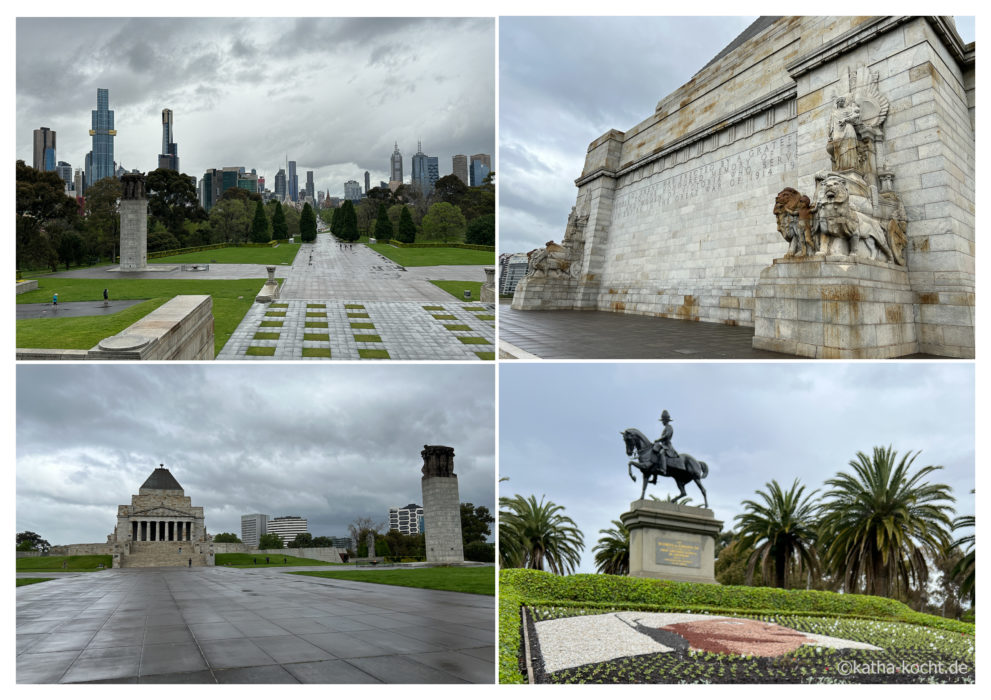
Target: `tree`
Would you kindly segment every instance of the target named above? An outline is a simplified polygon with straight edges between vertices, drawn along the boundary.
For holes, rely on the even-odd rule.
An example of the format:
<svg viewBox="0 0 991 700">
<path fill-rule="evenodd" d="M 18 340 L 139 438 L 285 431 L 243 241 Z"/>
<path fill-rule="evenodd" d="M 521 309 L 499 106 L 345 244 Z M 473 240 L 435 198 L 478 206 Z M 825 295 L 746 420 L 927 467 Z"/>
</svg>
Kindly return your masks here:
<svg viewBox="0 0 991 700">
<path fill-rule="evenodd" d="M 408 206 L 403 206 L 399 221 L 398 227 L 397 240 L 404 243 L 412 243 L 415 241 L 416 227 L 409 210 Z"/>
<path fill-rule="evenodd" d="M 464 556 L 467 561 L 483 562 L 487 563 L 495 561 L 495 543 L 476 541 L 464 544 Z"/>
<path fill-rule="evenodd" d="M 600 530 L 601 536 L 593 549 L 597 571 L 604 574 L 629 575 L 630 533 L 622 521 L 612 520 L 613 528 Z"/>
<path fill-rule="evenodd" d="M 147 234 L 146 245 L 149 252 L 169 250 L 174 250 L 181 247 L 180 242 L 173 233 L 169 231 L 161 221 L 153 220 L 153 225 Z"/>
<path fill-rule="evenodd" d="M 425 535 L 421 533 L 417 534 L 404 534 L 396 530 L 389 530 L 383 537 L 384 544 L 392 558 L 397 559 L 415 559 L 420 560 L 425 559 Z"/>
<path fill-rule="evenodd" d="M 36 533 L 31 531 L 25 531 L 16 534 L 16 543 L 18 551 L 38 551 L 43 554 L 47 554 L 51 546 L 49 542 Z"/>
<path fill-rule="evenodd" d="M 440 178 L 436 181 L 428 199 L 431 204 L 439 202 L 445 202 L 456 206 L 460 204 L 461 199 L 468 193 L 469 187 L 455 175 L 451 174 Z"/>
<path fill-rule="evenodd" d="M 874 447 L 872 457 L 860 452 L 848 463 L 854 473 L 841 472 L 825 483 L 833 489 L 824 494 L 820 540 L 829 543 L 824 555 L 828 568 L 842 579 L 847 591 L 894 597 L 914 584 L 921 588 L 928 579 L 927 555 L 931 560 L 950 544 L 952 497 L 946 484 L 929 484 L 924 478 L 943 467 L 930 465 L 910 474 L 912 464 L 919 453 L 905 455 L 896 465 L 897 453 L 889 448 Z"/>
<path fill-rule="evenodd" d="M 747 582 L 751 582 L 756 564 L 760 561 L 764 579 L 768 580 L 772 571 L 775 588 L 786 588 L 788 568 L 796 563 L 816 573 L 819 567 L 815 530 L 818 507 L 813 498 L 817 491 L 813 491 L 803 498 L 804 488 L 797 478 L 789 491 L 785 492 L 775 480 L 766 484 L 767 492 L 759 490 L 755 493 L 761 498 L 762 502 L 746 500 L 741 503 L 747 511 L 735 517 L 739 524 L 737 546 L 742 549 L 754 548 L 748 561 Z"/>
<path fill-rule="evenodd" d="M 392 224 L 388 216 L 388 211 L 385 203 L 380 203 L 378 209 L 378 213 L 375 226 L 375 238 L 381 242 L 386 242 L 390 240 L 394 237 L 394 232 Z"/>
<path fill-rule="evenodd" d="M 518 494 L 511 498 L 500 498 L 499 529 L 500 564 L 502 568 L 528 568 L 549 571 L 556 574 L 566 574 L 574 571 L 581 559 L 580 553 L 584 546 L 583 535 L 571 518 L 563 515 L 564 508 L 542 497 L 539 504 L 534 496 L 525 499 Z"/>
<path fill-rule="evenodd" d="M 377 534 L 385 528 L 385 522 L 376 522 L 370 517 L 363 516 L 357 518 L 349 524 L 348 529 L 351 537 L 360 547 L 369 532 Z"/>
<path fill-rule="evenodd" d="M 421 222 L 421 238 L 425 241 L 459 242 L 464 239 L 466 227 L 466 221 L 459 207 L 443 202 L 430 205 L 428 212 Z"/>
<path fill-rule="evenodd" d="M 159 168 L 148 173 L 146 177 L 146 187 L 148 199 L 149 211 L 152 217 L 160 221 L 176 237 L 184 237 L 184 224 L 187 220 L 202 219 L 203 214 L 196 211 L 201 209 L 198 201 L 195 184 L 189 176 L 173 170 Z"/>
<path fill-rule="evenodd" d="M 465 237 L 465 242 L 470 244 L 481 245 L 495 245 L 495 214 L 485 214 L 474 219 L 468 224 Z"/>
<path fill-rule="evenodd" d="M 313 535 L 307 532 L 302 533 L 298 533 L 288 546 L 296 548 L 313 547 Z"/>
<path fill-rule="evenodd" d="M 272 238 L 276 240 L 284 240 L 288 239 L 288 228 L 284 212 L 281 204 L 276 200 L 272 220 Z"/>
<path fill-rule="evenodd" d="M 312 542 L 310 546 L 315 547 L 330 547 L 334 546 L 334 545 L 330 537 L 326 536 L 317 536 L 312 538 Z"/>
<path fill-rule="evenodd" d="M 282 549 L 284 546 L 282 539 L 277 534 L 271 533 L 267 533 L 260 536 L 258 548 L 261 549 Z"/>
<path fill-rule="evenodd" d="M 960 598 L 964 600 L 969 597 L 974 604 L 976 559 L 975 538 L 975 515 L 967 515 L 960 517 L 953 521 L 952 529 L 955 531 L 959 529 L 968 529 L 970 533 L 955 540 L 951 545 L 951 549 L 958 550 L 963 554 L 950 572 L 953 579 L 959 583 L 960 589 Z"/>
<path fill-rule="evenodd" d="M 463 544 L 479 541 L 484 541 L 491 533 L 490 525 L 496 521 L 486 506 L 474 507 L 472 503 L 460 503 L 460 516 L 463 540 Z"/>
<path fill-rule="evenodd" d="M 236 534 L 227 532 L 219 533 L 212 538 L 215 543 L 242 543 L 242 541 Z"/>
<path fill-rule="evenodd" d="M 315 214 L 309 203 L 305 203 L 302 210 L 299 221 L 301 240 L 304 242 L 313 242 L 316 238 L 317 233 L 316 218 Z"/>
<path fill-rule="evenodd" d="M 338 214 L 341 218 L 340 233 L 336 235 L 346 241 L 357 241 L 359 237 L 356 214 L 351 200 L 345 200 L 340 209 Z"/>
<path fill-rule="evenodd" d="M 255 210 L 251 233 L 251 241 L 255 243 L 266 243 L 273 239 L 269 230 L 269 222 L 262 202 L 258 201 L 255 206 Z"/>
<path fill-rule="evenodd" d="M 300 236 L 300 212 L 294 207 L 290 206 L 286 206 L 283 210 L 286 222 L 288 236 L 294 238 Z"/>
<path fill-rule="evenodd" d="M 244 241 L 249 227 L 249 222 L 246 208 L 243 202 L 235 198 L 219 200 L 212 208 L 210 212 L 210 222 L 212 227 L 223 241 L 237 245 Z"/>
<path fill-rule="evenodd" d="M 119 244 L 120 226 L 119 203 L 122 196 L 122 187 L 120 181 L 116 178 L 103 178 L 86 189 L 85 206 L 87 227 L 92 231 L 100 255 L 109 256 L 111 260 L 115 260 Z"/>
<path fill-rule="evenodd" d="M 18 159 L 16 163 L 16 234 L 15 262 L 18 267 L 31 266 L 38 264 L 57 267 L 58 261 L 57 245 L 45 233 L 46 226 L 51 222 L 62 220 L 72 225 L 77 215 L 76 201 L 65 195 L 63 182 L 57 173 L 38 171 Z"/>
</svg>

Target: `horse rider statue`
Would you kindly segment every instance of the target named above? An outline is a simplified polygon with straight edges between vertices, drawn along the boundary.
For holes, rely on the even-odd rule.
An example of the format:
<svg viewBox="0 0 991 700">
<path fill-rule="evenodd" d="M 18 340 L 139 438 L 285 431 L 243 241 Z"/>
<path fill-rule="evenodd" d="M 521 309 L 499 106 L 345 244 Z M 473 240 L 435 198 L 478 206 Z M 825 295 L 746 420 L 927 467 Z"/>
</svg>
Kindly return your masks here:
<svg viewBox="0 0 991 700">
<path fill-rule="evenodd" d="M 661 476 L 667 476 L 667 464 L 669 459 L 677 459 L 681 456 L 673 447 L 671 443 L 673 435 L 673 428 L 671 425 L 672 420 L 668 411 L 664 409 L 659 420 L 665 425 L 661 436 L 653 444 L 652 451 L 656 457 L 656 461 L 659 465 L 659 469 L 657 473 L 653 474 L 650 483 L 656 484 L 658 472 Z"/>
</svg>

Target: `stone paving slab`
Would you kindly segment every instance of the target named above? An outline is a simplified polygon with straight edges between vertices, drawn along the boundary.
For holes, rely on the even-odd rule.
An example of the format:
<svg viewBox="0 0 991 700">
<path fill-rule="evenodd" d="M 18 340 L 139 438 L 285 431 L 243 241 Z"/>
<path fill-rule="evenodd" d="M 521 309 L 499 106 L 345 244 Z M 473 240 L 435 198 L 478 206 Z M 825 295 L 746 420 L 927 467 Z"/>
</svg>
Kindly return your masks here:
<svg viewBox="0 0 991 700">
<path fill-rule="evenodd" d="M 17 683 L 467 683 L 493 683 L 495 675 L 495 602 L 494 597 L 289 575 L 283 572 L 315 568 L 243 569 L 204 567 L 112 570 L 80 574 L 17 590 Z M 102 626 L 94 628 L 92 620 L 102 620 Z M 375 626 L 362 622 L 374 618 Z"/>
<path fill-rule="evenodd" d="M 478 353 L 495 353 L 494 305 L 456 301 L 446 294 L 448 301 L 428 303 L 408 302 L 353 302 L 313 299 L 294 300 L 280 299 L 270 303 L 257 303 L 253 305 L 216 358 L 220 360 L 345 360 L 376 359 L 407 360 L 480 360 Z M 304 348 L 330 351 L 330 357 L 304 356 Z M 388 358 L 362 357 L 362 350 L 387 351 Z M 247 355 L 250 347 L 273 349 L 271 355 Z M 255 339 L 257 333 L 278 333 L 278 339 Z M 283 323 L 281 327 L 262 327 L 264 321 Z M 323 324 L 327 327 L 306 327 L 306 322 Z M 353 324 L 373 324 L 371 328 L 356 328 Z M 451 330 L 445 326 L 465 326 L 468 328 Z M 463 343 L 462 339 L 474 339 L 471 343 Z"/>
</svg>

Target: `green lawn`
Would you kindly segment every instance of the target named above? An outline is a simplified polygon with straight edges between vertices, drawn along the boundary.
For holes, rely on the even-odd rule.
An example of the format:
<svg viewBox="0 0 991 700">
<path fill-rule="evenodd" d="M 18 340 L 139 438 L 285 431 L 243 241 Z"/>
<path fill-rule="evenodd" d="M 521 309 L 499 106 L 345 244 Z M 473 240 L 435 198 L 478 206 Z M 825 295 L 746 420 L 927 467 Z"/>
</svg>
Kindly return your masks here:
<svg viewBox="0 0 991 700">
<path fill-rule="evenodd" d="M 112 555 L 78 555 L 74 556 L 49 556 L 16 558 L 16 571 L 93 571 L 99 569 L 99 565 L 103 564 L 105 568 L 110 568 L 112 564 Z M 66 567 L 62 569 L 65 562 Z"/>
<path fill-rule="evenodd" d="M 18 587 L 49 581 L 55 579 L 49 578 L 16 578 L 16 587 Z"/>
<path fill-rule="evenodd" d="M 89 349 L 106 337 L 116 334 L 176 295 L 186 294 L 190 295 L 205 294 L 212 296 L 215 334 L 215 354 L 219 352 L 245 315 L 265 280 L 261 279 L 234 280 L 114 279 L 39 278 L 39 289 L 16 296 L 17 303 L 49 302 L 56 291 L 61 302 L 102 300 L 103 288 L 109 287 L 111 299 L 144 299 L 148 301 L 117 313 L 105 316 L 67 318 L 25 319 L 17 321 L 17 348 L 44 348 Z"/>
<path fill-rule="evenodd" d="M 451 591 L 489 595 L 495 595 L 495 567 L 433 567 L 410 569 L 371 571 L 299 572 L 289 572 L 296 574 L 409 587 Z"/>
<path fill-rule="evenodd" d="M 206 250 L 183 254 L 151 259 L 147 262 L 151 265 L 173 263 L 205 263 L 262 264 L 271 265 L 292 264 L 301 244 L 297 243 L 291 244 L 284 243 L 276 247 L 232 247 Z"/>
<path fill-rule="evenodd" d="M 238 568 L 259 568 L 279 566 L 340 566 L 340 564 L 306 558 L 296 557 L 288 555 L 270 555 L 246 553 L 217 553 L 215 557 L 215 565 L 220 566 L 227 565 Z M 265 563 L 266 555 L 269 559 L 269 563 Z"/>
<path fill-rule="evenodd" d="M 479 301 L 482 282 L 441 280 L 430 280 L 430 282 L 462 301 Z M 470 290 L 471 294 L 470 298 L 466 300 L 464 294 L 464 290 Z"/>
<path fill-rule="evenodd" d="M 386 244 L 368 244 L 370 248 L 405 267 L 441 265 L 493 265 L 495 261 L 495 252 L 443 247 L 433 248 L 399 248 Z"/>
</svg>

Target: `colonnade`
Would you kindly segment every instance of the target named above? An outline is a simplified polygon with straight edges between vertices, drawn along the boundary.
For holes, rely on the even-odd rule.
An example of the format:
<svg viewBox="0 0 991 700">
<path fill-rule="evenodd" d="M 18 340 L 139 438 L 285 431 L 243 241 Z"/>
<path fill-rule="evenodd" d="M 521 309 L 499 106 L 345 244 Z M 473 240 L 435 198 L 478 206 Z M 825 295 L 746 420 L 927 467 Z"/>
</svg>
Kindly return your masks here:
<svg viewBox="0 0 991 700">
<path fill-rule="evenodd" d="M 192 521 L 132 520 L 132 541 L 192 541 Z"/>
</svg>

